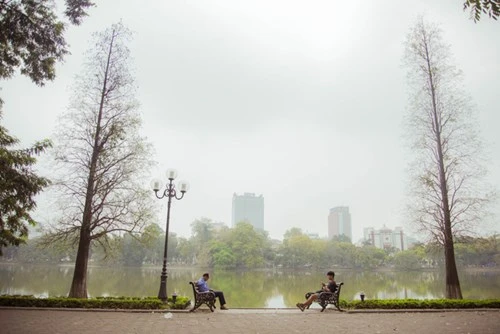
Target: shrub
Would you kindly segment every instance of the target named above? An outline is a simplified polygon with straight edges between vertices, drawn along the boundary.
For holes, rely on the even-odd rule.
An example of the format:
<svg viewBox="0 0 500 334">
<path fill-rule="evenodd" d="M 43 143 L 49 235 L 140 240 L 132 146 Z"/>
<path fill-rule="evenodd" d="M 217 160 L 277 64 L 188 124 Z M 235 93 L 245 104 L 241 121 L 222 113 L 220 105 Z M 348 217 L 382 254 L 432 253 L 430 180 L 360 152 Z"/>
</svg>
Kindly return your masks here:
<svg viewBox="0 0 500 334">
<path fill-rule="evenodd" d="M 30 307 L 65 308 L 86 308 L 109 309 L 184 309 L 188 307 L 190 303 L 189 297 L 178 296 L 174 305 L 171 297 L 166 305 L 160 300 L 154 297 L 139 298 L 135 297 L 101 297 L 86 299 L 81 299 L 61 297 L 43 298 L 38 298 L 31 296 L 8 296 L 4 295 L 0 297 L 0 306 Z"/>
<path fill-rule="evenodd" d="M 401 299 L 379 300 L 373 299 L 375 300 L 355 301 L 348 302 L 341 299 L 340 306 L 344 308 L 357 309 L 456 309 L 479 308 L 500 308 L 500 299 L 473 300 L 463 299 L 462 300 L 456 299 L 432 299 L 430 300 L 426 299 L 422 300 L 414 299 Z"/>
</svg>

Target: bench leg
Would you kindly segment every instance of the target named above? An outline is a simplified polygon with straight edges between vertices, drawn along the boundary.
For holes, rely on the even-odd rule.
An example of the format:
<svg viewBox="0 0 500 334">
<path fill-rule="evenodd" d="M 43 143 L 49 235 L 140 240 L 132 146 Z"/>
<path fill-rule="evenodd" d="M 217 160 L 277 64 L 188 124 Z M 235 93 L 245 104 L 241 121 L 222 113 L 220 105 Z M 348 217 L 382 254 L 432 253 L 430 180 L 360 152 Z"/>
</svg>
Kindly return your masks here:
<svg viewBox="0 0 500 334">
<path fill-rule="evenodd" d="M 192 312 L 193 312 L 203 304 L 204 303 L 198 300 L 195 300 L 195 304 L 191 310 L 189 311 Z"/>
<path fill-rule="evenodd" d="M 338 311 L 342 312 L 343 311 L 340 307 L 340 302 L 338 298 L 336 300 L 335 298 L 334 304 Z"/>
</svg>

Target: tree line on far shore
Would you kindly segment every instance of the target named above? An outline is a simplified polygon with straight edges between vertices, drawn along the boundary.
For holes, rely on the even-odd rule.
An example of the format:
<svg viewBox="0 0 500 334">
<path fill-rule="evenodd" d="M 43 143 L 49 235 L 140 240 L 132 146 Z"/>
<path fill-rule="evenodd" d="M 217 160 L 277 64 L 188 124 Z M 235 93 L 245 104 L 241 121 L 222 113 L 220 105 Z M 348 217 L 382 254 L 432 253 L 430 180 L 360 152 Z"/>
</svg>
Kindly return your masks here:
<svg viewBox="0 0 500 334">
<path fill-rule="evenodd" d="M 350 268 L 358 270 L 381 268 L 392 268 L 398 270 L 413 270 L 442 267 L 444 259 L 441 247 L 435 243 L 417 244 L 406 250 L 401 251 L 395 248 L 381 249 L 375 247 L 367 240 L 361 245 L 355 245 L 346 237 L 337 237 L 330 240 L 312 238 L 298 228 L 293 228 L 285 232 L 282 241 L 270 239 L 266 232 L 255 230 L 251 224 L 243 222 L 232 228 L 221 227 L 205 217 L 191 223 L 192 233 L 189 238 L 180 237 L 173 233 L 169 233 L 168 262 L 170 266 L 201 266 L 222 269 L 283 268 L 313 270 L 323 268 Z M 91 251 L 91 263 L 98 265 L 133 266 L 161 266 L 165 237 L 164 231 L 157 224 L 150 224 L 141 233 L 117 235 L 109 239 L 109 247 L 105 249 L 96 244 Z M 23 246 L 6 248 L 1 261 L 43 264 L 74 264 L 76 255 L 75 246 L 61 242 L 52 244 L 48 247 L 44 246 L 44 236 L 31 239 Z M 500 236 L 494 235 L 487 237 L 469 237 L 458 240 L 456 244 L 456 257 L 458 265 L 464 267 L 496 268 L 500 261 Z"/>
</svg>

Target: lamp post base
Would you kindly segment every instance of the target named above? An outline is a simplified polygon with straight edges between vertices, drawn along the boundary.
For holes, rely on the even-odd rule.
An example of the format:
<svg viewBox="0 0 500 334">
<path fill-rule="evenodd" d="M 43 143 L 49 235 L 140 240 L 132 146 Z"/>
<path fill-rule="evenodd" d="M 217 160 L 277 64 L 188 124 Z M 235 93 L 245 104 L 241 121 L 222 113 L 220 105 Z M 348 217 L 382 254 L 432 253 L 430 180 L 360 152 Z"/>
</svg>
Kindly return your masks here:
<svg viewBox="0 0 500 334">
<path fill-rule="evenodd" d="M 161 277 L 160 290 L 159 288 L 158 298 L 164 302 L 165 304 L 168 300 L 167 293 L 167 275 L 166 273 L 162 273 Z"/>
</svg>

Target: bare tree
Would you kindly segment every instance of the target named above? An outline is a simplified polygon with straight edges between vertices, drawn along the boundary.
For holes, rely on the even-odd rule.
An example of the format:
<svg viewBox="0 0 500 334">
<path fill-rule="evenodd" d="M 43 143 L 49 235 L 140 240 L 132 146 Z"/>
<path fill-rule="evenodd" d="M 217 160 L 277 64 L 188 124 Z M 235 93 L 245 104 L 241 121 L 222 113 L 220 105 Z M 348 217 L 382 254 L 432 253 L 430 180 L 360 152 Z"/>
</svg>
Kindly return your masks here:
<svg viewBox="0 0 500 334">
<path fill-rule="evenodd" d="M 152 201 L 148 191 L 144 187 L 144 173 L 150 165 L 150 146 L 139 134 L 141 121 L 135 96 L 134 79 L 130 72 L 129 51 L 126 46 L 131 33 L 121 24 L 116 24 L 103 32 L 94 35 L 94 47 L 89 51 L 83 74 L 77 78 L 69 110 L 62 116 L 57 135 L 56 158 L 58 169 L 55 183 L 59 191 L 59 203 L 63 206 L 61 219 L 52 229 L 47 240 L 63 240 L 73 239 L 78 245 L 74 274 L 69 296 L 79 298 L 87 298 L 87 267 L 91 243 L 95 241 L 106 247 L 109 234 L 116 233 L 137 231 L 152 218 Z"/>
<path fill-rule="evenodd" d="M 481 146 L 473 110 L 469 98 L 461 86 L 461 73 L 452 65 L 450 47 L 443 42 L 440 29 L 435 25 L 426 23 L 421 17 L 407 36 L 405 58 L 410 88 L 410 96 L 408 124 L 411 135 L 415 160 L 412 166 L 412 196 L 414 201 L 411 205 L 412 216 L 418 224 L 419 228 L 427 232 L 444 247 L 446 270 L 446 297 L 462 299 L 462 295 L 455 261 L 454 246 L 454 236 L 471 231 L 474 225 L 481 217 L 488 196 L 481 195 L 481 181 L 486 172 L 481 163 Z"/>
</svg>

